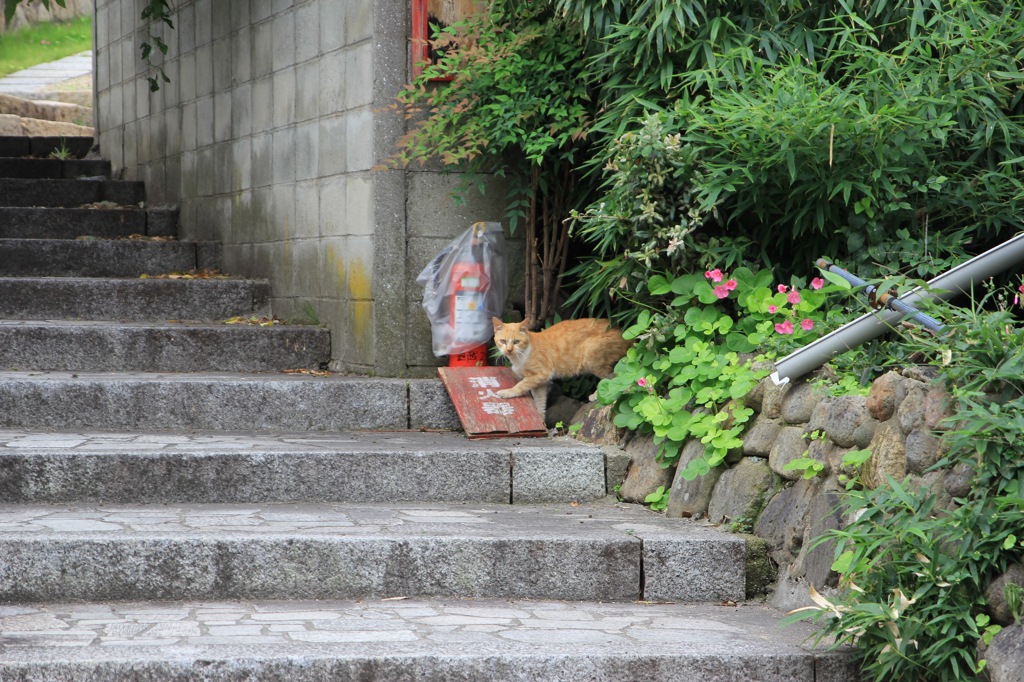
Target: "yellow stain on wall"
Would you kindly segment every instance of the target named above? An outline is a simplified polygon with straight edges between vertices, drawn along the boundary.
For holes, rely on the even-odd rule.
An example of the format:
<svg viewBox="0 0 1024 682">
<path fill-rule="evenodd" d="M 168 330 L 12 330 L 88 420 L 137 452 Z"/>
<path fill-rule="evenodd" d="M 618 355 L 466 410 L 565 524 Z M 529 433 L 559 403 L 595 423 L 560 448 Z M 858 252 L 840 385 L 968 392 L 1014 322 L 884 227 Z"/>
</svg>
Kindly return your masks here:
<svg viewBox="0 0 1024 682">
<path fill-rule="evenodd" d="M 338 298 L 347 298 L 345 278 L 345 265 L 343 260 L 337 257 L 333 246 L 329 246 L 327 251 L 327 255 L 330 269 L 333 270 L 335 291 Z M 325 277 L 328 274 L 324 273 Z"/>
<path fill-rule="evenodd" d="M 372 362 L 372 358 L 366 357 L 368 348 L 372 345 L 372 309 L 373 303 L 369 301 L 352 301 L 351 306 L 351 320 L 354 333 L 354 340 L 357 353 L 363 362 Z"/>
<path fill-rule="evenodd" d="M 330 270 L 323 275 L 331 277 L 334 281 L 337 297 L 348 302 L 349 316 L 349 328 L 340 331 L 351 344 L 361 362 L 372 362 L 368 352 L 372 345 L 374 331 L 372 317 L 373 308 L 372 293 L 372 278 L 365 263 L 356 256 L 346 256 L 337 252 L 331 245 L 327 250 L 327 258 Z"/>
<path fill-rule="evenodd" d="M 348 285 L 351 298 L 357 300 L 369 300 L 371 297 L 371 279 L 366 271 L 364 264 L 360 261 L 356 261 L 349 265 Z"/>
</svg>

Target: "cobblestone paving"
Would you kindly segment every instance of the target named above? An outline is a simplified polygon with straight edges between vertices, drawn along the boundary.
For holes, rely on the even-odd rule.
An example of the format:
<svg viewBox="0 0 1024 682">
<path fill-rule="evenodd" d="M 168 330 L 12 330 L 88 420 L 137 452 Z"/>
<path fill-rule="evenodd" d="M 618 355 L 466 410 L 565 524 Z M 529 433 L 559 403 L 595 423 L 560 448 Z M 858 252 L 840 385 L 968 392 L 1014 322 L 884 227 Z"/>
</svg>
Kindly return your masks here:
<svg viewBox="0 0 1024 682">
<path fill-rule="evenodd" d="M 152 536 L 237 533 L 266 535 L 283 534 L 373 535 L 404 536 L 426 534 L 455 536 L 469 533 L 478 537 L 511 537 L 540 536 L 554 532 L 571 537 L 597 535 L 670 532 L 674 535 L 717 534 L 697 522 L 665 518 L 638 505 L 518 505 L 392 503 L 385 508 L 375 504 L 282 504 L 158 504 L 148 505 L 46 504 L 0 504 L 0 536 L 22 534 L 40 536 L 85 533 L 123 534 L 140 533 Z"/>
<path fill-rule="evenodd" d="M 665 654 L 665 644 L 719 648 L 735 653 L 763 648 L 796 647 L 809 635 L 811 629 L 802 623 L 782 629 L 776 626 L 781 614 L 760 605 L 723 606 L 674 604 L 622 604 L 539 602 L 414 601 L 399 599 L 368 602 L 339 601 L 293 602 L 146 603 L 0 606 L 0 644 L 7 646 L 7 659 L 18 649 L 59 647 L 127 648 L 228 647 L 235 645 L 286 645 L 319 644 L 386 645 L 389 653 L 482 646 L 501 647 L 503 652 L 562 649 L 567 645 L 600 645 L 605 652 L 618 650 L 638 652 L 653 647 Z"/>
</svg>

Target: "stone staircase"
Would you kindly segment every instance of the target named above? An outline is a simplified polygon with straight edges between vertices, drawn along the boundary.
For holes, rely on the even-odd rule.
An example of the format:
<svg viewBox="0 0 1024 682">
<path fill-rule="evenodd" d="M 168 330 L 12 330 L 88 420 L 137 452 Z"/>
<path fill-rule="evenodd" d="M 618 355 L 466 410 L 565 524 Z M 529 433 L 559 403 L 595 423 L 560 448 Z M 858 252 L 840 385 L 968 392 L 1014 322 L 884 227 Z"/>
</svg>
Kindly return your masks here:
<svg viewBox="0 0 1024 682">
<path fill-rule="evenodd" d="M 45 159 L 55 143 L 37 138 L 0 138 L 0 416 L 0 680 L 648 680 L 853 682 L 849 655 L 802 646 L 808 626 L 776 627 L 780 613 L 745 603 L 745 541 L 714 527 L 607 501 L 603 451 L 565 439 L 470 441 L 444 430 L 457 424 L 440 382 L 282 373 L 286 369 L 315 370 L 330 357 L 329 331 L 315 327 L 223 325 L 228 317 L 267 314 L 270 289 L 266 280 L 155 278 L 161 273 L 219 267 L 217 244 L 117 238 L 175 236 L 174 212 L 145 208 L 142 183 L 111 181 L 106 161 Z"/>
</svg>

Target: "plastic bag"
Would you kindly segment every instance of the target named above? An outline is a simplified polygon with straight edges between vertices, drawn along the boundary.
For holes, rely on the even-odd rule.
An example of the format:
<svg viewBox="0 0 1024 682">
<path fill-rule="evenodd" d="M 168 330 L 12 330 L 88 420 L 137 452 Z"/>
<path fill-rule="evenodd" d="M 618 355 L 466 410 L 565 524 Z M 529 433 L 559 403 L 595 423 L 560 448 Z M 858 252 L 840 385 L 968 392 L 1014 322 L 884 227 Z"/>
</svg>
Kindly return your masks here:
<svg viewBox="0 0 1024 682">
<path fill-rule="evenodd" d="M 508 268 L 504 235 L 500 222 L 478 222 L 459 237 L 448 244 L 424 269 L 417 277 L 417 283 L 424 287 L 423 307 L 431 323 L 433 352 L 437 357 L 464 353 L 488 341 L 493 335 L 492 317 L 501 317 L 508 293 Z"/>
</svg>

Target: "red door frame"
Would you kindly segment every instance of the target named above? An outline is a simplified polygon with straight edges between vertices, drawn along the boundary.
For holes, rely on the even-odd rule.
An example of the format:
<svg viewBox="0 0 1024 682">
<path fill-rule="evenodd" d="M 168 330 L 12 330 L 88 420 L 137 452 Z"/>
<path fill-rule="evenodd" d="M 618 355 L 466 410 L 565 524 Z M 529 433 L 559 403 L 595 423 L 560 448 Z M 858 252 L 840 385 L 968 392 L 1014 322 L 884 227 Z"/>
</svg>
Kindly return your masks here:
<svg viewBox="0 0 1024 682">
<path fill-rule="evenodd" d="M 423 65 L 429 61 L 429 40 L 428 5 L 427 0 L 412 0 L 412 57 L 411 74 L 413 79 L 417 78 L 423 73 Z M 430 81 L 448 81 L 453 80 L 451 76 L 436 78 L 431 78 Z"/>
</svg>

